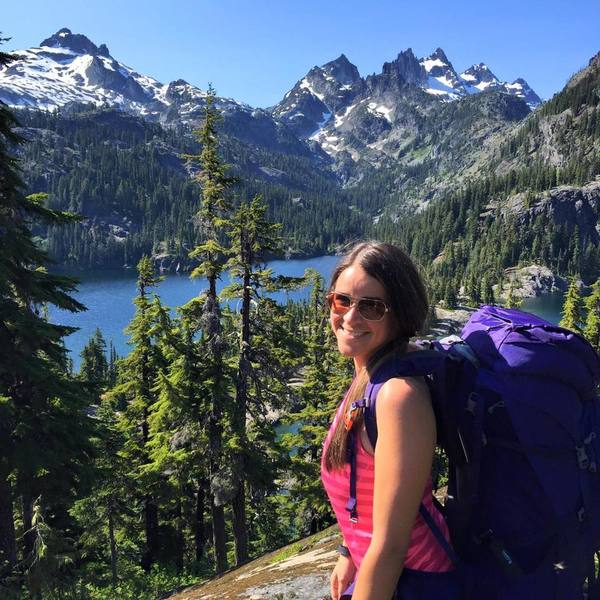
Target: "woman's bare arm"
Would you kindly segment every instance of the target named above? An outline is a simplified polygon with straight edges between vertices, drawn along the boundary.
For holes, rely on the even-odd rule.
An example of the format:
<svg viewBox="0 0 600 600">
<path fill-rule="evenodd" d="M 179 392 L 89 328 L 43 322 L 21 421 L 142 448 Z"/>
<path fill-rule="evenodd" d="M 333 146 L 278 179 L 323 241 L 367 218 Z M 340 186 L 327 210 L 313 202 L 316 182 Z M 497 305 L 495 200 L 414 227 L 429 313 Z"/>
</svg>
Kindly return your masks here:
<svg viewBox="0 0 600 600">
<path fill-rule="evenodd" d="M 416 379 L 398 379 L 387 381 L 378 394 L 376 415 L 378 431 L 378 438 L 375 450 L 375 473 L 372 540 L 360 568 L 352 600 L 390 600 L 402 570 L 412 531 L 425 486 L 430 474 L 436 440 L 435 420 L 427 387 L 423 381 Z"/>
</svg>

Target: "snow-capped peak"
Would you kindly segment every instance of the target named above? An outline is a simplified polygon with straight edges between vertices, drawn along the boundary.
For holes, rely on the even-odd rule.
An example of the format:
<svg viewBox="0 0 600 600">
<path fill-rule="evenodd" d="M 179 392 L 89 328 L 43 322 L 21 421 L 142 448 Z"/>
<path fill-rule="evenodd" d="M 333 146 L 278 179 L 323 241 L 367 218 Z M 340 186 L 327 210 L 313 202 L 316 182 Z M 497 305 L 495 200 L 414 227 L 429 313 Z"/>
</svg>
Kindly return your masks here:
<svg viewBox="0 0 600 600">
<path fill-rule="evenodd" d="M 521 78 L 518 78 L 510 84 L 506 83 L 504 85 L 508 92 L 518 96 L 525 100 L 532 109 L 540 105 L 542 102 L 541 98 L 533 91 L 525 80 Z"/>
<path fill-rule="evenodd" d="M 443 97 L 447 99 L 455 99 L 466 94 L 464 87 L 455 70 L 445 53 L 441 48 L 437 48 L 434 53 L 419 61 L 427 74 L 427 84 L 424 88 L 427 93 Z"/>
<path fill-rule="evenodd" d="M 110 57 L 109 50 L 105 44 L 97 46 L 83 34 L 74 34 L 67 27 L 61 29 L 53 35 L 47 38 L 40 43 L 40 47 L 59 48 L 63 48 L 68 49 L 78 54 L 86 54 Z"/>
<path fill-rule="evenodd" d="M 494 75 L 487 65 L 480 63 L 479 64 L 473 65 L 460 74 L 461 79 L 465 84 L 466 89 L 470 93 L 476 93 L 479 91 L 483 91 L 489 88 L 499 87 L 502 85 L 498 78 Z"/>
<path fill-rule="evenodd" d="M 364 83 L 356 66 L 351 63 L 345 55 L 341 54 L 338 58 L 322 65 L 313 67 L 284 97 L 278 104 L 271 109 L 274 115 L 288 124 L 299 136 L 307 138 L 313 136 L 329 122 L 332 116 L 349 105 L 354 97 L 363 89 Z"/>
<path fill-rule="evenodd" d="M 478 63 L 470 67 L 460 74 L 461 79 L 467 92 L 471 94 L 480 92 L 491 89 L 498 89 L 510 94 L 515 95 L 525 100 L 532 110 L 542 103 L 541 98 L 532 90 L 524 79 L 520 78 L 516 79 L 513 83 L 501 82 L 485 63 Z"/>
<path fill-rule="evenodd" d="M 69 28 L 63 28 L 41 42 L 40 46 L 16 52 L 18 59 L 0 71 L 0 100 L 11 106 L 53 109 L 72 103 L 78 103 L 113 106 L 153 119 L 172 118 L 177 115 L 184 120 L 196 121 L 199 117 L 206 93 L 182 80 L 177 80 L 166 86 L 150 76 L 143 75 L 113 58 L 105 44 L 98 46 L 83 34 L 74 34 Z M 219 98 L 217 102 L 224 111 L 236 111 L 251 112 L 251 108 L 229 99 Z"/>
<path fill-rule="evenodd" d="M 352 85 L 361 79 L 359 72 L 356 66 L 351 63 L 346 56 L 342 53 L 338 58 L 325 64 L 321 68 L 321 70 L 328 75 L 333 78 L 342 85 Z"/>
</svg>

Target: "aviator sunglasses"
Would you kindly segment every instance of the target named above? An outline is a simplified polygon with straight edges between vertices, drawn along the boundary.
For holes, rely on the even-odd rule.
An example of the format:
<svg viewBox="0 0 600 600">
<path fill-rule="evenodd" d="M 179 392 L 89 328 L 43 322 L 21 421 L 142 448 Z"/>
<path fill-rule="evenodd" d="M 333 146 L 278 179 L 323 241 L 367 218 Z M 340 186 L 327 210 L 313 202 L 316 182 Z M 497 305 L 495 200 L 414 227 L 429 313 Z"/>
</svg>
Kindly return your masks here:
<svg viewBox="0 0 600 600">
<path fill-rule="evenodd" d="M 347 294 L 333 291 L 327 294 L 327 299 L 330 309 L 335 313 L 341 315 L 347 313 L 355 304 L 360 315 L 367 321 L 381 321 L 389 310 L 388 306 L 383 300 L 372 298 L 357 298 Z"/>
</svg>

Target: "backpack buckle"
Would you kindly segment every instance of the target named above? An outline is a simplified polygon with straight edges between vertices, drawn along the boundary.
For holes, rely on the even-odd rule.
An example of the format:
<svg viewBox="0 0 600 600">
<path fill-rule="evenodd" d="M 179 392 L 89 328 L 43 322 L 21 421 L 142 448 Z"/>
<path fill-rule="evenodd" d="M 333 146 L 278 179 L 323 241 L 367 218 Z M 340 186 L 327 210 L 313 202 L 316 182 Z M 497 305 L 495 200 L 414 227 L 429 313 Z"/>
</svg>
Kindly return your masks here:
<svg viewBox="0 0 600 600">
<path fill-rule="evenodd" d="M 589 458 L 586 451 L 585 446 L 576 446 L 576 453 L 577 457 L 578 465 L 581 470 L 588 470 L 590 463 Z"/>
<path fill-rule="evenodd" d="M 579 468 L 582 470 L 588 470 L 595 473 L 597 470 L 597 465 L 595 459 L 595 453 L 591 443 L 596 437 L 596 432 L 592 432 L 583 440 L 583 444 L 575 447 Z M 586 447 L 590 447 L 592 458 L 588 455 Z"/>
</svg>

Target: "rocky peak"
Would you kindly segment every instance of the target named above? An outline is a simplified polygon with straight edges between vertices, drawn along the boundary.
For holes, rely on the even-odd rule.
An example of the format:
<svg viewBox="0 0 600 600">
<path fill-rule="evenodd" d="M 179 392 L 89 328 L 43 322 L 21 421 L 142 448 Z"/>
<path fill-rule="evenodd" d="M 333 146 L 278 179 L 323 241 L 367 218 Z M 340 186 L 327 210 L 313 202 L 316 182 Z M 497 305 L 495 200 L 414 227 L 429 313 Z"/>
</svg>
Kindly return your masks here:
<svg viewBox="0 0 600 600">
<path fill-rule="evenodd" d="M 469 85 L 483 89 L 483 87 L 489 87 L 489 85 L 499 85 L 499 80 L 483 62 L 476 65 L 473 65 L 461 73 L 461 78 Z M 481 85 L 486 84 L 488 85 Z"/>
<path fill-rule="evenodd" d="M 74 34 L 67 27 L 61 29 L 53 35 L 41 42 L 40 46 L 44 47 L 63 48 L 69 49 L 79 54 L 83 54 L 98 55 L 108 57 L 110 56 L 109 50 L 105 44 L 102 44 L 98 47 L 84 35 L 80 34 Z"/>
<path fill-rule="evenodd" d="M 424 84 L 426 80 L 426 73 L 423 67 L 415 56 L 411 48 L 408 49 L 398 54 L 397 58 L 393 61 L 389 63 L 384 63 L 381 74 L 385 77 L 390 77 L 400 83 L 406 83 L 416 85 Z"/>
<path fill-rule="evenodd" d="M 435 93 L 446 92 L 454 97 L 465 94 L 465 90 L 461 81 L 452 64 L 442 49 L 438 47 L 432 54 L 419 62 L 429 76 L 428 87 L 427 89 Z"/>
<path fill-rule="evenodd" d="M 270 109 L 273 115 L 282 120 L 291 127 L 294 132 L 301 137 L 309 137 L 326 125 L 334 114 L 345 109 L 364 89 L 364 82 L 359 73 L 357 67 L 350 62 L 345 55 L 341 54 L 338 58 L 323 65 L 313 67 L 284 97 L 281 102 Z"/>
<path fill-rule="evenodd" d="M 362 79 L 356 66 L 350 62 L 344 54 L 341 54 L 338 58 L 325 64 L 321 68 L 322 70 L 334 78 L 343 85 L 351 85 Z"/>
<path fill-rule="evenodd" d="M 513 83 L 504 85 L 505 89 L 510 93 L 515 95 L 525 100 L 530 108 L 534 108 L 541 104 L 542 102 L 541 98 L 535 93 L 524 79 L 518 78 Z"/>
<path fill-rule="evenodd" d="M 438 47 L 428 58 L 432 60 L 439 60 L 446 64 L 450 64 L 450 62 L 442 48 Z"/>
</svg>

